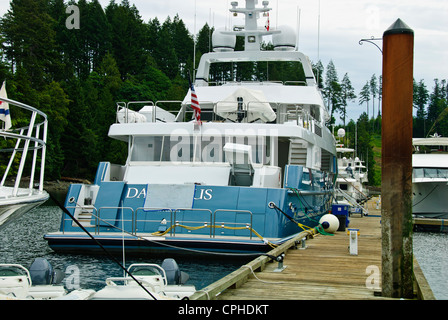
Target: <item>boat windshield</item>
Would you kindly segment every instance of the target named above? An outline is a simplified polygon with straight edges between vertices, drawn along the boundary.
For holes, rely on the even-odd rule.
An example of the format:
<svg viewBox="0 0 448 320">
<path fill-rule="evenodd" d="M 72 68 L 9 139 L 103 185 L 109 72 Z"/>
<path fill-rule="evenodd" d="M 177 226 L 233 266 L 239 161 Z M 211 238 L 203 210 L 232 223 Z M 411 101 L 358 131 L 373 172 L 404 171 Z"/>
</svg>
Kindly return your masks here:
<svg viewBox="0 0 448 320">
<path fill-rule="evenodd" d="M 414 168 L 413 171 L 413 177 L 416 178 L 442 178 L 447 179 L 448 177 L 448 169 L 446 168 Z"/>
<path fill-rule="evenodd" d="M 254 61 L 235 62 L 220 62 L 212 63 L 210 67 L 209 78 L 209 84 L 213 84 L 217 85 L 229 82 L 253 81 L 260 82 L 276 82 L 291 85 L 306 85 L 306 79 L 302 63 L 297 61 Z"/>
<path fill-rule="evenodd" d="M 202 136 L 169 135 L 165 136 L 153 136 L 135 137 L 134 140 L 131 153 L 131 161 L 170 162 L 211 162 L 222 163 L 226 162 L 226 157 L 223 148 L 226 143 L 233 143 L 251 146 L 251 162 L 255 163 L 268 165 L 271 164 L 271 137 L 262 136 L 254 137 L 233 137 L 216 135 L 214 136 Z"/>
</svg>

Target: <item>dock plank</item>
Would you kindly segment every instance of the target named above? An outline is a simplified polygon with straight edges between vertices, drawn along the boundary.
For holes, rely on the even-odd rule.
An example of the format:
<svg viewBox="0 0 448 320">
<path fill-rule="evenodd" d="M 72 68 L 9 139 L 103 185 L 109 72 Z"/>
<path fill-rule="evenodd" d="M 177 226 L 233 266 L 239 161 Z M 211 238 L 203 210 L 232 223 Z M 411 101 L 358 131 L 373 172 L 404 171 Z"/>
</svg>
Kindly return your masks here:
<svg viewBox="0 0 448 320">
<path fill-rule="evenodd" d="M 273 256 L 277 256 L 283 252 L 287 254 L 282 264 L 287 267 L 281 272 L 274 271 L 278 266 L 278 262 L 273 262 L 265 256 L 260 256 L 222 279 L 195 293 L 191 300 L 211 299 L 226 300 L 378 300 L 391 299 L 381 296 L 381 270 L 382 260 L 381 225 L 381 210 L 375 207 L 375 203 L 372 199 L 369 208 L 370 215 L 364 218 L 359 215 L 351 216 L 349 227 L 359 229 L 358 244 L 358 255 L 349 255 L 349 236 L 346 231 L 338 231 L 332 236 L 318 234 L 313 236 L 308 233 L 302 234 L 270 252 Z M 419 267 L 418 262 L 414 259 L 415 292 L 417 299 L 434 299 L 431 289 Z M 293 244 L 307 235 L 312 238 L 306 241 L 307 248 L 303 250 Z"/>
<path fill-rule="evenodd" d="M 217 298 L 221 300 L 292 300 L 309 299 L 314 300 L 329 299 L 333 300 L 338 299 L 386 299 L 373 293 L 376 291 L 380 292 L 381 262 L 381 226 L 379 217 L 363 217 L 355 216 L 350 218 L 350 228 L 356 228 L 360 230 L 358 238 L 358 256 L 349 255 L 349 237 L 346 231 L 336 232 L 333 236 L 319 235 L 306 242 L 307 248 L 303 250 L 299 249 L 288 249 L 283 263 L 286 268 L 281 272 L 273 272 L 277 267 L 277 262 L 268 263 L 263 271 L 250 275 L 248 281 L 238 288 L 230 288 L 221 293 Z M 373 285 L 366 286 L 366 282 L 371 274 L 369 267 L 378 273 L 376 289 Z"/>
</svg>

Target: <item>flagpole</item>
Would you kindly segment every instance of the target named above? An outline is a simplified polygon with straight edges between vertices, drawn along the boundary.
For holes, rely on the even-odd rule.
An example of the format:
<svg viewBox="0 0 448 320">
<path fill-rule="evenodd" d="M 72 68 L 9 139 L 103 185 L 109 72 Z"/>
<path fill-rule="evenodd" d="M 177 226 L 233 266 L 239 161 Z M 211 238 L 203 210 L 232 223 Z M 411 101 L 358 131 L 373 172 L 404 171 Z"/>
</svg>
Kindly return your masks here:
<svg viewBox="0 0 448 320">
<path fill-rule="evenodd" d="M 201 117 L 201 110 L 198 98 L 195 92 L 193 81 L 192 81 L 190 72 L 188 69 L 188 76 L 190 88 L 191 102 L 191 108 L 193 109 L 194 113 L 193 136 L 193 162 L 196 162 L 197 156 L 198 146 L 199 148 L 199 152 L 201 151 L 200 144 L 200 140 L 196 139 L 201 137 L 201 124 L 202 126 Z"/>
<path fill-rule="evenodd" d="M 194 37 L 193 35 L 194 43 L 193 61 L 193 82 L 195 78 L 196 58 L 196 42 L 197 38 L 196 33 L 196 0 L 195 0 L 194 11 Z"/>
</svg>

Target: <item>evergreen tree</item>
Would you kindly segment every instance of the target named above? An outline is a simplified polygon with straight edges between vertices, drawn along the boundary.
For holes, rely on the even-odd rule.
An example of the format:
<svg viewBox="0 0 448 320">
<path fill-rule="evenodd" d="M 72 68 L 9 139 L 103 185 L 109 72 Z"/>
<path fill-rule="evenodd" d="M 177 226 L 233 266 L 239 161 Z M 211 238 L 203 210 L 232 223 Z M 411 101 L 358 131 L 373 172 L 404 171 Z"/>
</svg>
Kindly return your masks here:
<svg viewBox="0 0 448 320">
<path fill-rule="evenodd" d="M 433 125 L 427 133 L 427 135 L 436 133 L 444 136 L 448 136 L 448 110 L 447 93 L 447 89 L 446 80 L 439 81 L 439 79 L 434 79 L 434 87 L 433 91 L 430 96 L 428 110 L 428 122 Z"/>
<path fill-rule="evenodd" d="M 214 29 L 209 26 L 207 22 L 200 30 L 196 38 L 196 64 L 198 64 L 201 56 L 206 53 L 210 52 L 211 48 L 211 39 L 210 34 L 212 34 L 214 30 Z M 195 68 L 197 67 L 196 65 Z"/>
<path fill-rule="evenodd" d="M 426 117 L 427 115 L 426 108 L 429 98 L 429 93 L 423 80 L 421 80 L 417 83 L 414 79 L 413 105 L 417 110 L 416 116 L 413 127 L 414 137 L 425 137 L 426 131 Z"/>
<path fill-rule="evenodd" d="M 117 64 L 123 80 L 130 75 L 137 75 L 144 68 L 147 58 L 149 40 L 147 32 L 147 28 L 143 22 L 135 5 L 131 7 L 128 0 L 123 0 L 119 6 L 112 0 L 106 8 L 106 16 L 111 28 L 112 38 L 111 36 L 112 52 Z"/>
<path fill-rule="evenodd" d="M 182 77 L 187 80 L 187 71 L 190 66 L 192 66 L 193 59 L 194 41 L 192 36 L 189 32 L 184 23 L 177 14 L 173 21 L 173 30 L 174 28 L 173 40 L 175 52 L 176 53 L 179 65 L 178 67 Z"/>
<path fill-rule="evenodd" d="M 372 96 L 372 116 L 374 119 L 375 115 L 375 98 L 376 98 L 379 91 L 378 90 L 378 85 L 377 80 L 375 74 L 371 76 L 370 83 L 370 92 Z"/>
<path fill-rule="evenodd" d="M 372 141 L 372 136 L 370 132 L 369 125 L 369 120 L 366 112 L 362 113 L 357 122 L 357 154 L 360 159 L 364 160 L 368 169 L 368 180 L 370 185 L 376 185 L 374 167 L 375 162 L 374 157 Z"/>
<path fill-rule="evenodd" d="M 159 39 L 160 35 L 161 25 L 157 17 L 153 19 L 149 20 L 148 24 L 146 26 L 146 30 L 148 41 L 148 45 L 149 49 L 148 50 L 150 54 L 154 59 L 156 63 L 162 58 L 160 57 L 163 53 L 158 50 L 158 44 L 160 40 Z"/>
<path fill-rule="evenodd" d="M 48 178 L 53 179 L 59 179 L 64 165 L 65 158 L 64 151 L 61 144 L 61 140 L 65 131 L 67 124 L 67 120 L 69 100 L 67 95 L 58 82 L 53 81 L 44 88 L 44 90 L 38 93 L 38 101 L 37 108 L 47 114 L 49 123 L 47 147 L 46 168 Z"/>
<path fill-rule="evenodd" d="M 345 127 L 346 121 L 346 110 L 349 101 L 353 101 L 356 99 L 356 95 L 353 87 L 347 73 L 346 72 L 341 83 L 342 98 L 342 102 L 340 111 L 341 115 L 341 120 L 343 120 L 344 127 Z"/>
<path fill-rule="evenodd" d="M 313 62 L 312 67 L 313 71 L 318 87 L 318 88 L 322 89 L 324 88 L 323 83 L 323 76 L 324 68 L 322 62 L 319 60 L 315 65 Z"/>
<path fill-rule="evenodd" d="M 359 94 L 359 103 L 361 104 L 366 103 L 367 107 L 367 117 L 369 117 L 369 110 L 370 92 L 370 85 L 368 81 L 365 84 Z"/>
<path fill-rule="evenodd" d="M 158 67 L 171 79 L 175 78 L 179 71 L 179 63 L 175 49 L 174 36 L 175 38 L 175 30 L 172 23 L 170 18 L 168 17 L 163 24 L 160 30 L 159 39 L 157 46 L 159 60 L 158 61 Z"/>
<path fill-rule="evenodd" d="M 331 118 L 331 123 L 334 123 L 334 119 L 333 116 L 334 112 L 340 110 L 342 103 L 342 88 L 339 82 L 337 73 L 336 69 L 332 60 L 328 63 L 325 81 L 325 86 L 323 94 L 327 101 L 327 105 L 329 106 Z"/>
<path fill-rule="evenodd" d="M 10 66 L 6 58 L 6 56 L 4 46 L 4 40 L 0 32 L 0 83 L 3 83 L 4 80 L 9 77 Z"/>
<path fill-rule="evenodd" d="M 5 14 L 0 23 L 0 29 L 6 45 L 5 49 L 7 57 L 15 68 L 24 68 L 29 76 L 33 87 L 40 90 L 42 89 L 53 80 L 51 71 L 59 56 L 55 44 L 55 32 L 53 28 L 55 22 L 48 13 L 48 8 L 47 1 L 43 0 L 12 0 L 10 4 L 10 10 Z"/>
</svg>

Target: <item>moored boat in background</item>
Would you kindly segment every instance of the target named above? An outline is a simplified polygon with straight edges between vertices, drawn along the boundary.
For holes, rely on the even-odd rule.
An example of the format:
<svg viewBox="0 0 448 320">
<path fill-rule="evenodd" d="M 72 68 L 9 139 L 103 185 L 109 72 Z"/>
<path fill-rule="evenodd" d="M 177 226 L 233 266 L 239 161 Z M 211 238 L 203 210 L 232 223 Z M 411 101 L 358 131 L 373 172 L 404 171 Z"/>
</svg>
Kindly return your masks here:
<svg viewBox="0 0 448 320">
<path fill-rule="evenodd" d="M 448 138 L 439 136 L 436 133 L 433 137 L 425 138 L 413 138 L 414 152 L 412 158 L 413 173 L 412 180 L 413 204 L 413 212 L 414 216 L 428 218 L 439 218 L 444 219 L 448 218 L 448 208 L 447 204 L 448 194 Z"/>
</svg>

